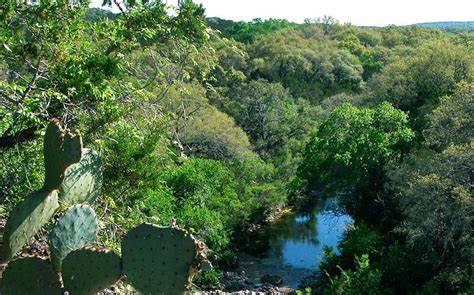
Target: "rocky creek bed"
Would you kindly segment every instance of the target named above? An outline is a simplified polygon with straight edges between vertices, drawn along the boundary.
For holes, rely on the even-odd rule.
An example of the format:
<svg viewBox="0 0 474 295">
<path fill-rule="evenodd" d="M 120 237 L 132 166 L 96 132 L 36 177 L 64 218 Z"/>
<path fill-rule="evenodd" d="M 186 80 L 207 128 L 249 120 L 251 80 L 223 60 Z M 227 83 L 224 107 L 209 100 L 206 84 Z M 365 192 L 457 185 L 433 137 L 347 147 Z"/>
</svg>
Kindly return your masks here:
<svg viewBox="0 0 474 295">
<path fill-rule="evenodd" d="M 338 213 L 337 206 L 335 199 L 327 199 L 307 207 L 309 210 L 298 212 L 285 212 L 267 226 L 259 228 L 252 233 L 255 249 L 250 248 L 238 254 L 238 268 L 232 272 L 224 272 L 222 281 L 226 291 L 246 290 L 264 292 L 268 294 L 275 292 L 281 292 L 281 294 L 290 294 L 300 285 L 301 281 L 314 276 L 323 254 L 324 246 L 334 247 L 337 251 L 337 246 L 348 226 L 352 224 L 350 216 Z"/>
</svg>

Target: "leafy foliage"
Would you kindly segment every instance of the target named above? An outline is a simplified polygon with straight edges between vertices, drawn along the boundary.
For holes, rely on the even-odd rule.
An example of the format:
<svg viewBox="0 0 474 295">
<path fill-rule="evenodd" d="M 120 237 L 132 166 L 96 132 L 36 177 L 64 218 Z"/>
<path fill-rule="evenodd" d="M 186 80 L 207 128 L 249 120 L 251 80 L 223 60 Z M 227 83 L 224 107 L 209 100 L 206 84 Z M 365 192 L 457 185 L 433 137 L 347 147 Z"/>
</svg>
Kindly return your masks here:
<svg viewBox="0 0 474 295">
<path fill-rule="evenodd" d="M 362 89 L 362 67 L 356 57 L 344 50 L 337 50 L 334 42 L 319 43 L 305 37 L 306 32 L 293 29 L 285 29 L 258 39 L 249 49 L 250 55 L 253 60 L 252 67 L 253 75 L 259 77 L 267 79 L 272 82 L 280 82 L 291 91 L 292 95 L 296 97 L 302 97 L 314 102 L 320 101 L 322 96 L 336 93 L 341 90 L 356 91 Z M 323 36 L 311 36 L 311 38 L 326 38 Z"/>
<path fill-rule="evenodd" d="M 339 191 L 342 195 L 341 200 L 348 212 L 355 214 L 365 206 L 370 206 L 374 202 L 378 191 L 382 190 L 384 175 L 383 169 L 386 164 L 400 159 L 407 145 L 413 138 L 414 134 L 408 126 L 408 119 L 406 114 L 394 108 L 388 103 L 384 103 L 373 109 L 357 108 L 346 103 L 335 109 L 311 137 L 306 147 L 303 162 L 299 170 L 299 176 L 308 183 L 308 188 L 321 190 L 326 189 Z"/>
<path fill-rule="evenodd" d="M 464 47 L 445 40 L 438 40 L 421 45 L 418 47 L 408 49 L 406 53 L 396 58 L 378 75 L 370 82 L 374 94 L 374 98 L 378 101 L 386 100 L 391 102 L 397 107 L 405 111 L 411 111 L 415 116 L 425 114 L 437 106 L 440 97 L 452 94 L 456 88 L 456 84 L 463 80 L 468 82 L 472 80 L 472 52 L 465 50 Z"/>
<path fill-rule="evenodd" d="M 288 203 L 288 189 L 295 193 L 291 201 L 338 193 L 340 204 L 355 220 L 355 227 L 347 232 L 337 251 L 329 252 L 320 267 L 320 279 L 311 289 L 315 293 L 352 294 L 415 294 L 469 294 L 473 291 L 472 276 L 472 94 L 474 34 L 467 32 L 448 33 L 418 26 L 373 28 L 360 28 L 326 17 L 298 24 L 276 19 L 235 22 L 214 18 L 205 20 L 203 6 L 182 0 L 176 8 L 159 1 L 105 1 L 105 5 L 120 6 L 120 14 L 87 8 L 89 1 L 77 1 L 73 7 L 66 1 L 42 1 L 34 6 L 11 0 L 0 4 L 0 160 L 1 218 L 11 216 L 12 209 L 44 181 L 42 146 L 44 128 L 49 119 L 55 117 L 84 132 L 84 143 L 97 151 L 103 162 L 103 192 L 94 208 L 102 220 L 98 244 L 118 250 L 120 238 L 137 223 L 148 221 L 164 225 L 176 222 L 206 242 L 211 259 L 224 270 L 235 263 L 233 249 L 241 242 L 252 223 L 263 223 L 269 214 Z M 209 271 L 196 278 L 195 282 L 204 289 L 219 288 L 219 271 Z M 42 240 L 42 233 L 32 238 Z"/>
<path fill-rule="evenodd" d="M 233 23 L 232 26 L 227 27 L 222 30 L 224 36 L 228 36 L 231 37 L 237 41 L 244 43 L 250 43 L 254 41 L 258 36 L 263 35 L 286 28 L 293 27 L 297 25 L 286 20 L 276 19 L 272 19 L 264 20 L 257 18 L 250 22 L 242 22 Z"/>
<path fill-rule="evenodd" d="M 326 289 L 327 294 L 368 294 L 372 295 L 381 294 L 386 294 L 386 291 L 382 289 L 380 285 L 381 281 L 381 273 L 376 269 L 371 269 L 369 263 L 369 256 L 365 254 L 360 257 L 356 257 L 356 271 L 342 271 L 341 275 L 332 279 L 327 290 Z"/>
<path fill-rule="evenodd" d="M 440 104 L 428 117 L 429 122 L 427 127 L 423 133 L 427 144 L 439 150 L 446 148 L 453 144 L 469 144 L 474 136 L 474 123 L 473 119 L 474 109 L 474 84 L 462 84 L 458 85 L 453 95 L 440 98 Z"/>
</svg>

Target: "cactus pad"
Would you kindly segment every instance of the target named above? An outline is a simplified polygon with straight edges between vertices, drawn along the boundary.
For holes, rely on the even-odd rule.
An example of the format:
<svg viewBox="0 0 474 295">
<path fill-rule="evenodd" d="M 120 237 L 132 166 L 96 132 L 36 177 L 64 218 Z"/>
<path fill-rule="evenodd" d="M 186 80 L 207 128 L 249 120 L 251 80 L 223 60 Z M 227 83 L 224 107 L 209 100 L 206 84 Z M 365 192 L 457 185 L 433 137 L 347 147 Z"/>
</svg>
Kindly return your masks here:
<svg viewBox="0 0 474 295">
<path fill-rule="evenodd" d="M 62 277 L 65 288 L 71 295 L 86 295 L 95 293 L 101 291 L 117 282 L 121 276 L 121 260 L 118 255 L 111 251 L 98 251 L 90 249 L 82 249 L 71 252 L 64 260 L 62 266 Z"/>
<path fill-rule="evenodd" d="M 63 181 L 60 188 L 59 199 L 67 205 L 71 205 L 83 202 L 91 203 L 99 196 L 102 182 L 101 163 L 99 155 L 95 152 L 89 149 L 83 149 L 81 160 L 77 163 L 73 164 L 66 169 Z"/>
<path fill-rule="evenodd" d="M 82 156 L 83 147 L 82 142 L 82 137 L 78 131 L 74 132 L 70 132 L 68 129 L 64 133 L 62 148 L 62 153 L 63 169 L 75 163 L 79 162 Z"/>
<path fill-rule="evenodd" d="M 53 270 L 50 263 L 38 257 L 30 257 L 26 258 L 18 259 L 9 263 L 3 274 L 3 277 L 0 286 L 0 293 L 4 295 L 16 295 L 20 294 L 37 295 L 49 294 L 54 295 L 58 295 L 62 294 L 59 280 L 56 273 Z"/>
<path fill-rule="evenodd" d="M 150 224 L 142 224 L 129 231 L 122 242 L 122 250 L 123 272 L 127 277 L 135 288 L 144 294 L 183 294 L 189 281 L 189 273 L 197 253 L 197 246 L 192 236 L 182 229 L 171 227 L 161 227 Z"/>
<path fill-rule="evenodd" d="M 80 134 L 73 134 L 62 129 L 58 120 L 52 120 L 47 127 L 44 139 L 44 151 L 45 173 L 44 189 L 58 189 L 63 179 L 64 170 L 71 164 L 79 162 L 82 151 L 82 140 Z"/>
<path fill-rule="evenodd" d="M 8 219 L 5 229 L 3 239 L 3 252 L 2 258 L 7 261 L 13 257 L 26 244 L 28 240 L 36 234 L 40 228 L 46 224 L 54 214 L 54 213 L 59 206 L 58 201 L 58 195 L 57 190 L 51 191 L 44 190 L 31 193 L 28 197 L 13 210 Z"/>
<path fill-rule="evenodd" d="M 75 250 L 80 249 L 92 242 L 96 239 L 98 227 L 96 215 L 93 209 L 86 205 L 77 205 L 72 207 L 62 216 L 53 229 L 50 234 L 50 243 L 51 261 L 55 270 L 60 272 L 63 259 L 71 252 Z"/>
</svg>

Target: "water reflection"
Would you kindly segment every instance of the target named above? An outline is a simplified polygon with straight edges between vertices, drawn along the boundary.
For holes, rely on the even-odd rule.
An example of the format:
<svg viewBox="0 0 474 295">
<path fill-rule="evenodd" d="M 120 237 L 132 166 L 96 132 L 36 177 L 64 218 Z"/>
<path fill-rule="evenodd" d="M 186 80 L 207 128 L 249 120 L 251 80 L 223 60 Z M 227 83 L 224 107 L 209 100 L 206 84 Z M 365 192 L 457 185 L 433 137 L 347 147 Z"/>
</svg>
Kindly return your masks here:
<svg viewBox="0 0 474 295">
<path fill-rule="evenodd" d="M 241 268 L 246 271 L 248 276 L 257 279 L 264 274 L 270 274 L 284 276 L 284 284 L 291 287 L 296 287 L 299 281 L 304 277 L 316 270 L 322 255 L 324 245 L 336 247 L 342 236 L 348 224 L 352 222 L 351 218 L 346 215 L 337 214 L 337 209 L 335 201 L 331 199 L 319 202 L 310 211 L 297 214 L 292 214 L 282 217 L 279 221 L 268 228 L 260 235 L 260 251 L 263 249 L 260 256 L 254 255 L 242 254 L 240 258 L 241 262 Z"/>
</svg>

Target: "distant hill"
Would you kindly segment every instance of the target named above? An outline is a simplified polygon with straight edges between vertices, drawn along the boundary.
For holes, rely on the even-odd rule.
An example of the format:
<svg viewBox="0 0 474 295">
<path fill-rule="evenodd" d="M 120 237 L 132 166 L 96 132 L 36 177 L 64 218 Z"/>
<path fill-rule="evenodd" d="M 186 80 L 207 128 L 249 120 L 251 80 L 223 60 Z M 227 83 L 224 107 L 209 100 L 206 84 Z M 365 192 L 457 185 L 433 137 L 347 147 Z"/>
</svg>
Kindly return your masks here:
<svg viewBox="0 0 474 295">
<path fill-rule="evenodd" d="M 235 21 L 224 19 L 217 17 L 210 17 L 206 19 L 208 25 L 213 29 L 221 31 L 225 37 L 231 37 L 240 42 L 247 43 L 254 37 L 257 35 L 266 33 L 288 27 L 295 27 L 303 24 L 294 23 L 280 19 L 269 19 L 265 20 L 257 19 L 249 22 L 241 21 Z M 438 29 L 445 32 L 457 33 L 462 32 L 474 32 L 474 21 L 456 22 L 458 21 L 445 21 L 441 22 L 433 22 L 417 23 L 409 26 L 419 26 L 427 28 Z M 361 28 L 367 29 L 372 28 L 376 28 L 376 26 L 358 26 Z"/>
<path fill-rule="evenodd" d="M 468 21 L 466 22 L 435 22 L 419 23 L 415 25 L 432 28 L 436 28 L 449 32 L 459 32 L 461 31 L 474 32 L 474 21 Z"/>
</svg>

